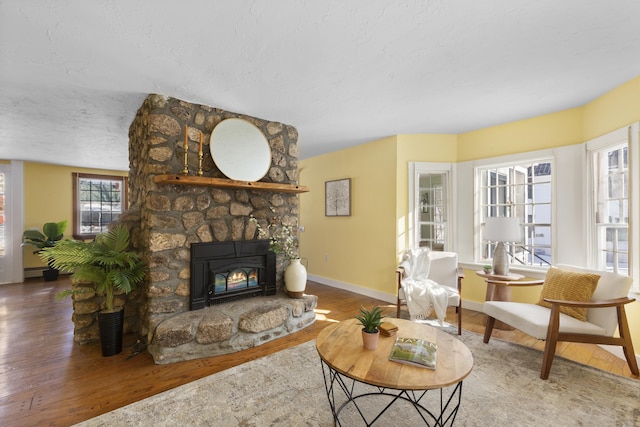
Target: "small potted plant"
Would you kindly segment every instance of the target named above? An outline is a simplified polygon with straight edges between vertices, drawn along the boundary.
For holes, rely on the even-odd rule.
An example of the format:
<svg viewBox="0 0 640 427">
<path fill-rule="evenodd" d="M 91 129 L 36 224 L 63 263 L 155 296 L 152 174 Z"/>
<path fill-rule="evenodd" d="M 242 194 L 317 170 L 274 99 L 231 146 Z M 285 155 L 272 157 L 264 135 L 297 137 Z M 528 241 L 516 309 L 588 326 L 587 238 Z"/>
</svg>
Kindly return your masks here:
<svg viewBox="0 0 640 427">
<path fill-rule="evenodd" d="M 110 356 L 122 352 L 122 340 L 124 320 L 124 307 L 114 307 L 114 299 L 116 292 L 129 293 L 138 286 L 145 278 L 146 266 L 138 253 L 129 250 L 130 236 L 128 227 L 119 225 L 104 233 L 98 234 L 94 240 L 90 242 L 71 240 L 62 241 L 55 246 L 43 249 L 39 255 L 44 259 L 51 259 L 53 266 L 63 271 L 72 273 L 72 278 L 80 282 L 88 282 L 94 284 L 95 292 L 104 296 L 104 306 L 98 314 L 98 318 L 103 356 Z M 63 291 L 56 295 L 56 300 L 81 292 L 93 291 L 93 289 L 81 288 L 76 288 Z"/>
<path fill-rule="evenodd" d="M 487 264 L 488 265 L 483 265 L 483 270 L 485 274 L 490 274 L 492 270 L 492 266 Z"/>
<path fill-rule="evenodd" d="M 359 311 L 355 316 L 359 324 L 363 326 L 362 333 L 364 347 L 369 350 L 373 350 L 377 348 L 377 346 L 379 335 L 379 327 L 383 322 L 384 316 L 379 306 L 375 306 L 370 310 L 362 306 Z"/>
<path fill-rule="evenodd" d="M 36 254 L 40 254 L 42 250 L 49 247 L 53 247 L 56 243 L 62 239 L 67 226 L 67 221 L 64 220 L 59 222 L 49 222 L 44 224 L 41 231 L 34 229 L 29 229 L 23 232 L 23 241 L 21 246 L 33 246 L 37 248 L 33 253 Z M 46 258 L 41 258 L 48 264 L 48 269 L 43 271 L 43 276 L 46 281 L 52 281 L 58 279 L 59 271 L 51 265 L 50 259 Z"/>
</svg>

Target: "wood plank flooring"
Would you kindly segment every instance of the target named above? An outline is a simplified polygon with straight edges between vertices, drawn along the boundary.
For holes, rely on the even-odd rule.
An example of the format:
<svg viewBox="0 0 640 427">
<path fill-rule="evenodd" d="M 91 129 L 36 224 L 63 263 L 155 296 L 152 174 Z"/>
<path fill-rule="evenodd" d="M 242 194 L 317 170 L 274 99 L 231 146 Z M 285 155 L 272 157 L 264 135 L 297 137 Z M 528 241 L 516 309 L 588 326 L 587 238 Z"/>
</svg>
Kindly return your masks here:
<svg viewBox="0 0 640 427">
<path fill-rule="evenodd" d="M 316 322 L 306 329 L 255 348 L 234 354 L 167 365 L 155 365 L 151 356 L 147 352 L 131 357 L 133 344 L 137 337 L 132 335 L 126 336 L 124 350 L 120 355 L 102 358 L 99 343 L 80 346 L 73 342 L 72 310 L 70 301 L 54 301 L 54 294 L 70 286 L 68 277 L 64 276 L 54 283 L 31 279 L 22 284 L 0 285 L 0 426 L 68 426 L 197 379 L 264 356 L 314 339 L 321 329 L 332 323 L 352 318 L 359 306 L 379 304 L 391 313 L 395 312 L 395 306 L 364 296 L 311 282 L 308 282 L 307 293 L 319 296 Z M 633 378 L 625 362 L 594 345 L 560 344 L 559 353 L 565 357 L 608 371 Z M 542 343 L 517 331 L 493 331 L 495 337 L 542 349 Z M 463 309 L 463 328 L 482 334 L 484 314 Z M 447 321 L 455 322 L 455 312 L 451 309 Z"/>
</svg>

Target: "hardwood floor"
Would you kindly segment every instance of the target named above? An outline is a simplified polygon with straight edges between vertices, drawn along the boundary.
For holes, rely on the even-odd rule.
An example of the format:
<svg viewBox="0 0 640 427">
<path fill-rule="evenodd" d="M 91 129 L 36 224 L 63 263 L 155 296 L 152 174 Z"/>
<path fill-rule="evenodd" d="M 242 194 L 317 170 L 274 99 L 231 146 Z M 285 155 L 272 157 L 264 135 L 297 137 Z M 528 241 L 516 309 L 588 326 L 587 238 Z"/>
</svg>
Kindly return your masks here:
<svg viewBox="0 0 640 427">
<path fill-rule="evenodd" d="M 99 343 L 79 346 L 73 342 L 71 301 L 54 301 L 54 294 L 69 287 L 68 277 L 62 277 L 54 283 L 31 279 L 23 284 L 0 285 L 0 426 L 68 426 L 197 379 L 304 342 L 314 339 L 320 330 L 331 323 L 353 318 L 359 306 L 379 304 L 391 313 L 395 312 L 395 306 L 371 298 L 315 283 L 309 282 L 306 293 L 319 296 L 316 322 L 306 329 L 255 348 L 234 354 L 165 365 L 155 365 L 151 356 L 146 351 L 131 358 L 133 344 L 137 337 L 132 335 L 126 336 L 124 352 L 115 356 L 102 358 Z M 565 357 L 608 371 L 633 378 L 625 362 L 594 345 L 561 344 L 558 352 Z M 495 337 L 542 349 L 542 343 L 517 331 L 493 331 Z M 484 314 L 463 310 L 463 328 L 482 334 Z M 447 320 L 454 322 L 455 314 L 452 308 Z"/>
</svg>

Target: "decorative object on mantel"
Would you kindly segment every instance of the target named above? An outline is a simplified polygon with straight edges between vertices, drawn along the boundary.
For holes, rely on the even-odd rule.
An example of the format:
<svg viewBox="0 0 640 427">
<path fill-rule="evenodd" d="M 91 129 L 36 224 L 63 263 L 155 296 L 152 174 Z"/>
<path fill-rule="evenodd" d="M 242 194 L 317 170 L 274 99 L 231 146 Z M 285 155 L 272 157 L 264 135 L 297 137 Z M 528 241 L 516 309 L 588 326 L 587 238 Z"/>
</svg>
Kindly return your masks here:
<svg viewBox="0 0 640 427">
<path fill-rule="evenodd" d="M 184 141 L 183 145 L 184 159 L 183 169 L 182 172 L 184 176 L 189 176 L 188 159 L 188 127 L 186 124 L 184 127 Z M 202 165 L 203 159 L 203 135 L 200 130 L 199 141 L 199 145 L 198 156 L 199 162 L 197 172 L 198 177 L 203 175 L 203 169 Z"/>
<path fill-rule="evenodd" d="M 185 124 L 184 130 L 185 128 L 184 135 L 184 141 L 183 146 L 184 156 L 183 175 L 187 175 L 189 174 L 188 163 L 188 128 Z"/>
<path fill-rule="evenodd" d="M 354 316 L 358 320 L 359 324 L 363 326 L 362 333 L 363 345 L 366 350 L 376 350 L 380 333 L 379 328 L 383 321 L 384 316 L 380 307 L 379 306 L 375 306 L 370 310 L 361 305 L 359 313 Z"/>
<path fill-rule="evenodd" d="M 200 132 L 199 149 L 198 156 L 199 160 L 199 164 L 197 174 L 198 176 L 202 176 L 203 174 L 202 162 L 203 160 L 203 137 L 202 132 Z"/>
<path fill-rule="evenodd" d="M 286 193 L 301 193 L 310 191 L 307 186 L 262 182 L 253 182 L 232 180 L 230 179 L 205 177 L 176 175 L 164 174 L 166 175 L 155 175 L 153 181 L 158 184 L 170 184 L 183 185 L 206 186 L 222 188 L 239 189 L 256 190 Z"/>
<path fill-rule="evenodd" d="M 350 197 L 351 181 L 350 177 L 345 179 L 335 180 L 325 182 L 325 216 L 350 216 L 351 212 Z"/>
<path fill-rule="evenodd" d="M 210 146 L 211 155 L 218 169 L 226 176 L 231 179 L 243 181 L 258 181 L 266 175 L 271 166 L 271 151 L 269 143 L 265 136 L 259 128 L 249 121 L 238 118 L 230 118 L 222 121 L 215 127 L 211 135 Z"/>
</svg>

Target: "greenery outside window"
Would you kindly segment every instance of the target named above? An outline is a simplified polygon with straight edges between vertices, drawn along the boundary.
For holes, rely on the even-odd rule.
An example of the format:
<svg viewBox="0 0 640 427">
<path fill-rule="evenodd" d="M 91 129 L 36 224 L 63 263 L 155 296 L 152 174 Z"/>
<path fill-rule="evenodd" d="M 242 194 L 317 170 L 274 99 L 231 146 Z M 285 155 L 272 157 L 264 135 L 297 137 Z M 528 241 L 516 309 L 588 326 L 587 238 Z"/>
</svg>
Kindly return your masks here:
<svg viewBox="0 0 640 427">
<path fill-rule="evenodd" d="M 526 161 L 507 165 L 476 167 L 479 212 L 477 225 L 481 231 L 487 217 L 517 217 L 524 228 L 523 243 L 504 243 L 511 258 L 511 266 L 533 266 L 548 267 L 552 262 L 552 178 L 552 159 L 542 159 L 535 161 Z M 480 263 L 487 263 L 491 259 L 497 243 L 485 241 L 480 232 Z"/>
<path fill-rule="evenodd" d="M 73 189 L 74 239 L 93 239 L 97 234 L 108 231 L 108 226 L 119 218 L 123 211 L 128 207 L 127 190 L 128 181 L 127 177 L 119 176 L 73 173 Z"/>
</svg>

